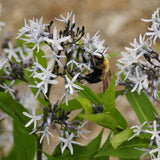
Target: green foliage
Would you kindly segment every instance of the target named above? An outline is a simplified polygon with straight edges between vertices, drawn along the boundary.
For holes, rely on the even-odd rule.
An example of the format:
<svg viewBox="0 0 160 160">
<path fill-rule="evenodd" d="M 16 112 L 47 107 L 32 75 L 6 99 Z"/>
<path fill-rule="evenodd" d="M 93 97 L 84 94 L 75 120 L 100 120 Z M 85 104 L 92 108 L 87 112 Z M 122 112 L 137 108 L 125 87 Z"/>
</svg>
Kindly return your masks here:
<svg viewBox="0 0 160 160">
<path fill-rule="evenodd" d="M 104 106 L 104 112 L 110 112 L 114 113 L 115 109 L 115 76 L 114 74 L 110 85 L 106 91 L 105 92 L 101 100 L 102 100 L 102 102 Z"/>
<path fill-rule="evenodd" d="M 25 124 L 26 124 L 30 119 L 22 114 L 22 112 L 27 112 L 27 110 L 20 104 L 12 98 L 9 94 L 0 92 L 0 109 L 1 109 L 16 121 L 20 127 L 21 126 L 23 129 L 24 125 Z M 29 130 L 26 128 L 24 128 L 24 130 Z M 31 132 L 31 127 L 29 129 Z"/>
<path fill-rule="evenodd" d="M 81 103 L 80 103 L 75 99 L 70 100 L 68 101 L 68 105 L 65 104 L 67 103 L 59 104 L 59 108 L 70 110 L 75 110 L 83 108 L 82 107 Z"/>
<path fill-rule="evenodd" d="M 91 103 L 88 99 L 79 97 L 77 97 L 76 100 L 81 104 L 85 111 L 89 114 L 93 113 L 93 109 L 92 108 Z"/>
<path fill-rule="evenodd" d="M 122 52 L 114 52 L 116 53 L 110 53 L 108 58 L 107 56 L 108 60 L 109 59 L 113 57 L 117 56 Z"/>
<path fill-rule="evenodd" d="M 92 102 L 92 103 L 96 105 L 101 104 L 102 101 L 100 99 L 89 87 L 82 85 L 78 83 L 75 84 L 77 84 L 82 88 L 84 89 L 82 91 L 81 89 L 78 93 L 79 96 L 83 98 L 85 98 Z"/>
<path fill-rule="evenodd" d="M 82 106 L 87 113 L 88 114 L 80 114 L 79 117 L 89 120 L 106 128 L 111 128 L 109 129 L 114 130 L 117 128 L 125 129 L 127 127 L 127 123 L 125 119 L 121 114 L 115 107 L 115 77 L 114 75 L 112 81 L 110 85 L 103 95 L 101 94 L 100 96 L 95 94 L 91 89 L 86 86 L 80 85 L 84 90 L 82 90 L 79 92 L 79 96 L 81 97 L 76 98 L 79 103 L 81 103 Z M 104 108 L 104 109 L 103 113 L 96 114 L 92 114 L 93 112 L 93 110 L 90 101 L 96 105 L 103 104 Z"/>
<path fill-rule="evenodd" d="M 1 109 L 5 112 L 11 117 L 13 118 L 13 129 L 14 145 L 12 150 L 6 158 L 3 158 L 3 160 L 11 160 L 9 159 L 16 160 L 22 160 L 20 159 L 29 160 L 33 160 L 34 158 L 36 146 L 36 137 L 32 135 L 29 135 L 30 130 L 31 132 L 31 127 L 33 127 L 33 125 L 28 129 L 23 126 L 30 120 L 30 119 L 23 115 L 22 112 L 27 112 L 27 111 L 23 106 L 13 99 L 12 98 L 9 94 L 4 93 L 0 93 L 0 109 Z"/>
<path fill-rule="evenodd" d="M 153 113 L 156 113 L 157 115 L 157 112 L 152 104 L 144 92 L 142 92 L 142 90 L 140 95 L 136 92 L 128 92 L 126 95 L 127 99 L 131 105 L 137 116 L 140 122 L 143 123 L 145 121 L 151 121 L 155 120 L 155 117 Z"/>
<path fill-rule="evenodd" d="M 115 149 L 116 149 L 124 142 L 130 138 L 133 134 L 132 130 L 130 129 L 126 129 L 116 135 L 111 139 L 111 143 L 114 148 Z"/>
<path fill-rule="evenodd" d="M 45 54 L 40 48 L 38 53 L 36 48 L 34 51 L 33 57 L 35 62 L 37 58 L 39 64 L 41 64 L 45 69 L 47 66 L 47 59 L 44 57 L 42 57 L 46 55 Z"/>
<path fill-rule="evenodd" d="M 96 158 L 103 156 L 109 156 L 122 158 L 130 160 L 131 159 L 139 159 L 140 157 L 143 153 L 144 152 L 136 149 L 134 148 L 147 148 L 148 143 L 149 142 L 144 139 L 139 138 L 135 138 L 129 141 L 126 141 L 119 146 L 118 148 L 114 149 L 114 148 L 111 143 L 105 143 L 102 147 L 98 154 L 94 157 L 98 157 Z"/>
<path fill-rule="evenodd" d="M 115 130 L 117 128 L 118 124 L 115 118 L 111 115 L 107 113 L 100 113 L 96 114 L 79 114 L 79 117 L 86 119 L 95 123 L 103 127 L 108 128 L 112 130 Z"/>
<path fill-rule="evenodd" d="M 20 128 L 18 124 L 15 120 L 13 126 L 14 126 L 13 130 L 14 140 L 14 148 L 17 159 L 18 160 L 33 160 L 35 155 L 36 143 L 36 137 L 33 135 L 29 135 L 29 132 L 28 131 L 24 131 L 24 130 L 21 126 Z"/>
<path fill-rule="evenodd" d="M 36 137 L 33 135 L 29 135 L 29 132 L 25 130 L 24 129 L 22 126 L 19 126 L 19 122 L 18 124 L 14 119 L 13 124 L 13 131 L 14 145 L 12 149 L 7 157 L 2 158 L 2 160 L 33 160 L 35 155 L 36 147 Z"/>
<path fill-rule="evenodd" d="M 120 129 L 126 129 L 127 127 L 127 122 L 120 112 L 115 108 L 115 112 L 112 114 L 115 119 L 117 120 L 118 126 L 116 126 Z"/>
</svg>

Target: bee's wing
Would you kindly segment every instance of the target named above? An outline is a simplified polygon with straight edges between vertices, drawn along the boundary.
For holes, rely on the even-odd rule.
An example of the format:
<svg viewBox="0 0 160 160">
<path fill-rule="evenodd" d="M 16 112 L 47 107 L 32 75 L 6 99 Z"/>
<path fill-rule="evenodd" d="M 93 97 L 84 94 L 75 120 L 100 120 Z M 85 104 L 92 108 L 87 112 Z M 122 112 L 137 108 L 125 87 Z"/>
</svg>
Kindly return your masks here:
<svg viewBox="0 0 160 160">
<path fill-rule="evenodd" d="M 104 72 L 103 70 L 103 92 L 105 92 L 108 87 L 109 83 L 111 80 L 111 71 L 109 70 L 108 72 Z"/>
</svg>

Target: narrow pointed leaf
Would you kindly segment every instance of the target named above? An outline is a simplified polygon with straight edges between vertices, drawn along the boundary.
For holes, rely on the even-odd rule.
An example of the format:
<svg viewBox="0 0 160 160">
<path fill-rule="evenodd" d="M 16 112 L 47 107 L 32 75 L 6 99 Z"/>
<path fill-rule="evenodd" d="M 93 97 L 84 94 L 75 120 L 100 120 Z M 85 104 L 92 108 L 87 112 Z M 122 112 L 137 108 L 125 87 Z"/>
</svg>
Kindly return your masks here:
<svg viewBox="0 0 160 160">
<path fill-rule="evenodd" d="M 152 104 L 144 92 L 141 92 L 140 96 L 137 92 L 128 92 L 126 95 L 127 99 L 131 105 L 137 116 L 140 122 L 143 123 L 145 121 L 151 121 L 155 120 L 155 117 L 153 113 L 154 111 L 157 115 L 157 112 Z"/>
<path fill-rule="evenodd" d="M 70 110 L 75 110 L 83 108 L 82 107 L 81 103 L 78 103 L 80 102 L 75 99 L 70 100 L 68 101 L 68 105 L 65 104 L 67 103 L 61 104 L 60 103 L 59 108 Z"/>
<path fill-rule="evenodd" d="M 89 113 L 93 113 L 93 111 L 90 101 L 88 99 L 79 97 L 76 97 L 76 100 L 81 104 L 85 111 L 89 114 Z"/>
<path fill-rule="evenodd" d="M 123 131 L 116 135 L 111 139 L 111 143 L 114 148 L 117 149 L 117 147 L 118 147 L 123 143 L 129 139 L 133 134 L 132 130 L 131 129 L 127 129 Z"/>
<path fill-rule="evenodd" d="M 127 121 L 126 120 L 120 112 L 115 108 L 115 112 L 113 113 L 112 114 L 117 121 L 118 123 L 118 128 L 125 129 L 127 128 Z"/>
<path fill-rule="evenodd" d="M 42 57 L 46 55 L 45 54 L 40 48 L 38 53 L 37 54 L 37 49 L 35 50 L 34 51 L 33 58 L 34 56 L 34 60 L 35 62 L 37 58 L 39 64 L 41 64 L 45 69 L 47 66 L 47 59 L 44 57 Z"/>
<path fill-rule="evenodd" d="M 122 52 L 116 52 L 114 53 L 110 53 L 107 58 L 109 59 L 116 56 L 120 54 Z"/>
<path fill-rule="evenodd" d="M 82 88 L 84 89 L 82 91 L 81 89 L 78 93 L 80 97 L 85 98 L 92 102 L 92 103 L 96 105 L 101 104 L 101 101 L 99 97 L 88 87 L 80 84 L 76 82 L 76 84 L 77 84 Z"/>
<path fill-rule="evenodd" d="M 79 114 L 79 117 L 82 118 L 86 119 L 95 123 L 103 127 L 108 128 L 112 130 L 115 130 L 118 124 L 116 120 L 112 115 L 105 113 L 100 113 L 96 114 Z"/>
<path fill-rule="evenodd" d="M 20 127 L 19 123 L 14 120 L 13 123 L 14 128 L 13 126 L 14 143 L 15 152 L 17 159 L 15 160 L 34 160 L 35 153 L 36 149 L 36 139 L 35 135 L 29 135 L 29 132 L 25 130 L 21 127 Z"/>
<path fill-rule="evenodd" d="M 23 106 L 12 98 L 9 94 L 0 92 L 0 109 L 1 109 L 11 117 L 23 127 L 30 119 L 24 115 L 23 116 L 23 112 L 28 112 Z M 23 129 L 31 131 L 31 128 L 33 128 L 32 124 L 30 127 L 26 128 Z"/>
<path fill-rule="evenodd" d="M 104 111 L 107 112 L 114 112 L 115 110 L 115 75 L 114 75 L 110 85 L 106 91 L 105 92 L 102 99 L 102 102 L 104 106 Z"/>
</svg>

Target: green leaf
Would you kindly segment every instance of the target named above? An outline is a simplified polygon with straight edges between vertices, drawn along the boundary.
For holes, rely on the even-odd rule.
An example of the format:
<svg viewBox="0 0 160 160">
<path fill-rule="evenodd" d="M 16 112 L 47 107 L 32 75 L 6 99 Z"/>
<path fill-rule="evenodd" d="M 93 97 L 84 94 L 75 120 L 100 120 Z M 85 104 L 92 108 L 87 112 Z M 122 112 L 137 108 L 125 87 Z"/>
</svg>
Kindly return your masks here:
<svg viewBox="0 0 160 160">
<path fill-rule="evenodd" d="M 10 95 L 6 93 L 0 92 L 0 109 L 1 109 L 11 117 L 20 125 L 23 127 L 24 127 L 24 126 L 30 119 L 24 115 L 23 116 L 23 112 L 28 112 L 23 106 L 13 99 Z M 31 131 L 31 127 L 33 127 L 32 125 L 28 128 L 30 129 L 25 128 L 23 129 Z"/>
<path fill-rule="evenodd" d="M 4 93 L 0 93 L 0 109 L 1 109 L 5 112 L 11 117 L 13 118 L 13 128 L 14 142 L 14 146 L 12 150 L 6 158 L 3 159 L 6 160 L 4 159 L 22 160 L 20 159 L 29 160 L 33 160 L 35 152 L 35 140 L 36 142 L 35 136 L 31 135 L 29 135 L 29 133 L 33 127 L 33 125 L 29 126 L 31 127 L 25 128 L 24 126 L 30 119 L 22 114 L 23 112 L 27 112 L 27 110 L 20 104 L 16 101 L 8 94 Z M 15 158 L 10 158 L 13 156 Z"/>
<path fill-rule="evenodd" d="M 97 114 L 79 114 L 79 117 L 86 119 L 95 123 L 103 127 L 108 128 L 112 130 L 115 130 L 118 124 L 115 118 L 111 115 L 107 113 L 99 113 Z"/>
<path fill-rule="evenodd" d="M 78 93 L 80 97 L 85 98 L 92 102 L 92 103 L 96 105 L 101 104 L 100 98 L 88 87 L 80 84 L 78 82 L 74 82 L 82 88 L 84 89 L 82 91 L 81 89 Z"/>
<path fill-rule="evenodd" d="M 157 92 L 159 100 L 160 102 L 160 93 L 158 92 Z"/>
<path fill-rule="evenodd" d="M 131 129 L 127 129 L 123 131 L 116 135 L 111 139 L 111 143 L 115 150 L 116 148 L 117 150 L 117 146 L 118 147 L 127 140 L 133 135 L 133 133 Z"/>
<path fill-rule="evenodd" d="M 115 92 L 115 96 L 116 98 L 121 95 L 124 95 L 126 92 L 126 90 L 119 90 Z"/>
<path fill-rule="evenodd" d="M 125 129 L 127 128 L 127 122 L 120 112 L 115 108 L 115 112 L 112 114 L 115 119 L 117 120 L 118 124 L 118 128 Z"/>
<path fill-rule="evenodd" d="M 46 55 L 45 54 L 40 48 L 38 53 L 36 48 L 34 51 L 34 54 L 33 55 L 35 62 L 37 58 L 39 64 L 40 64 L 45 68 L 47 68 L 47 59 L 44 57 L 42 57 Z"/>
<path fill-rule="evenodd" d="M 77 101 L 81 104 L 84 109 L 88 114 L 93 113 L 93 111 L 90 101 L 87 99 L 79 97 L 75 97 Z"/>
<path fill-rule="evenodd" d="M 66 103 L 62 104 L 59 105 L 59 108 L 70 110 L 75 110 L 83 108 L 81 104 L 75 99 L 70 100 L 68 101 L 68 105 L 67 107 Z"/>
<path fill-rule="evenodd" d="M 108 58 L 107 56 L 108 60 L 109 59 L 116 56 L 120 54 L 122 52 L 114 52 L 116 53 L 110 53 Z"/>
<path fill-rule="evenodd" d="M 32 135 L 29 135 L 29 132 L 23 129 L 24 128 L 20 126 L 19 123 L 14 120 L 13 123 L 13 127 L 14 143 L 14 148 L 17 159 L 15 160 L 33 160 L 35 155 L 36 147 L 36 136 Z"/>
<path fill-rule="evenodd" d="M 99 150 L 101 143 L 103 131 L 103 129 L 95 139 L 94 139 L 86 146 L 88 151 L 90 152 L 94 152 L 92 151 L 97 152 L 95 151 Z"/>
<path fill-rule="evenodd" d="M 141 124 L 142 123 L 145 121 L 151 121 L 155 120 L 155 117 L 153 113 L 154 111 L 157 115 L 157 112 L 152 104 L 144 92 L 141 92 L 140 96 L 137 92 L 127 92 L 126 96 L 127 98 L 127 99 L 131 105 L 135 112 Z"/>
<path fill-rule="evenodd" d="M 105 145 L 105 147 L 103 147 L 103 149 L 99 151 L 99 152 L 95 157 L 108 156 L 123 158 L 128 159 L 136 159 L 140 158 L 140 156 L 145 152 L 135 149 L 136 148 L 147 148 L 147 147 L 149 143 L 149 142 L 144 139 L 142 139 L 137 137 L 129 141 L 127 141 L 125 142 L 116 149 L 113 148 L 112 144 Z"/>
<path fill-rule="evenodd" d="M 46 151 L 41 150 L 41 152 L 49 159 L 47 160 L 52 159 L 52 156 L 45 152 Z"/>
<path fill-rule="evenodd" d="M 104 112 L 114 112 L 115 110 L 115 75 L 113 75 L 113 78 L 110 85 L 106 91 L 105 92 L 102 98 L 102 102 L 104 106 Z"/>
<path fill-rule="evenodd" d="M 114 116 L 118 123 L 118 127 L 122 129 L 128 128 L 127 127 L 127 122 L 121 113 L 115 108 L 114 112 L 110 114 L 112 114 Z M 99 94 L 98 95 L 99 98 L 103 97 L 103 93 L 101 93 Z"/>
<path fill-rule="evenodd" d="M 157 49 L 160 51 L 160 44 L 156 44 Z"/>
</svg>

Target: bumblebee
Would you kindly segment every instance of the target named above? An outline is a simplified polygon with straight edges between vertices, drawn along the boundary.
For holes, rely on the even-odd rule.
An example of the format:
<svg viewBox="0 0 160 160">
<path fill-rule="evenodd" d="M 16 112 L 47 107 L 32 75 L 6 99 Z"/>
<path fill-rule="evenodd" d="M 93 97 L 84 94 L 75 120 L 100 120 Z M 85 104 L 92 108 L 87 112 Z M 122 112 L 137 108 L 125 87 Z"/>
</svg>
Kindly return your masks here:
<svg viewBox="0 0 160 160">
<path fill-rule="evenodd" d="M 105 92 L 105 91 L 108 87 L 108 77 L 112 76 L 111 75 L 111 73 L 109 69 L 109 60 L 106 58 L 101 54 L 99 55 L 101 56 L 97 56 L 97 55 L 92 58 L 92 63 L 91 61 L 93 72 L 89 73 L 90 74 L 85 75 L 84 79 L 88 82 L 91 83 L 95 83 L 99 82 L 103 80 L 103 92 Z"/>
</svg>

